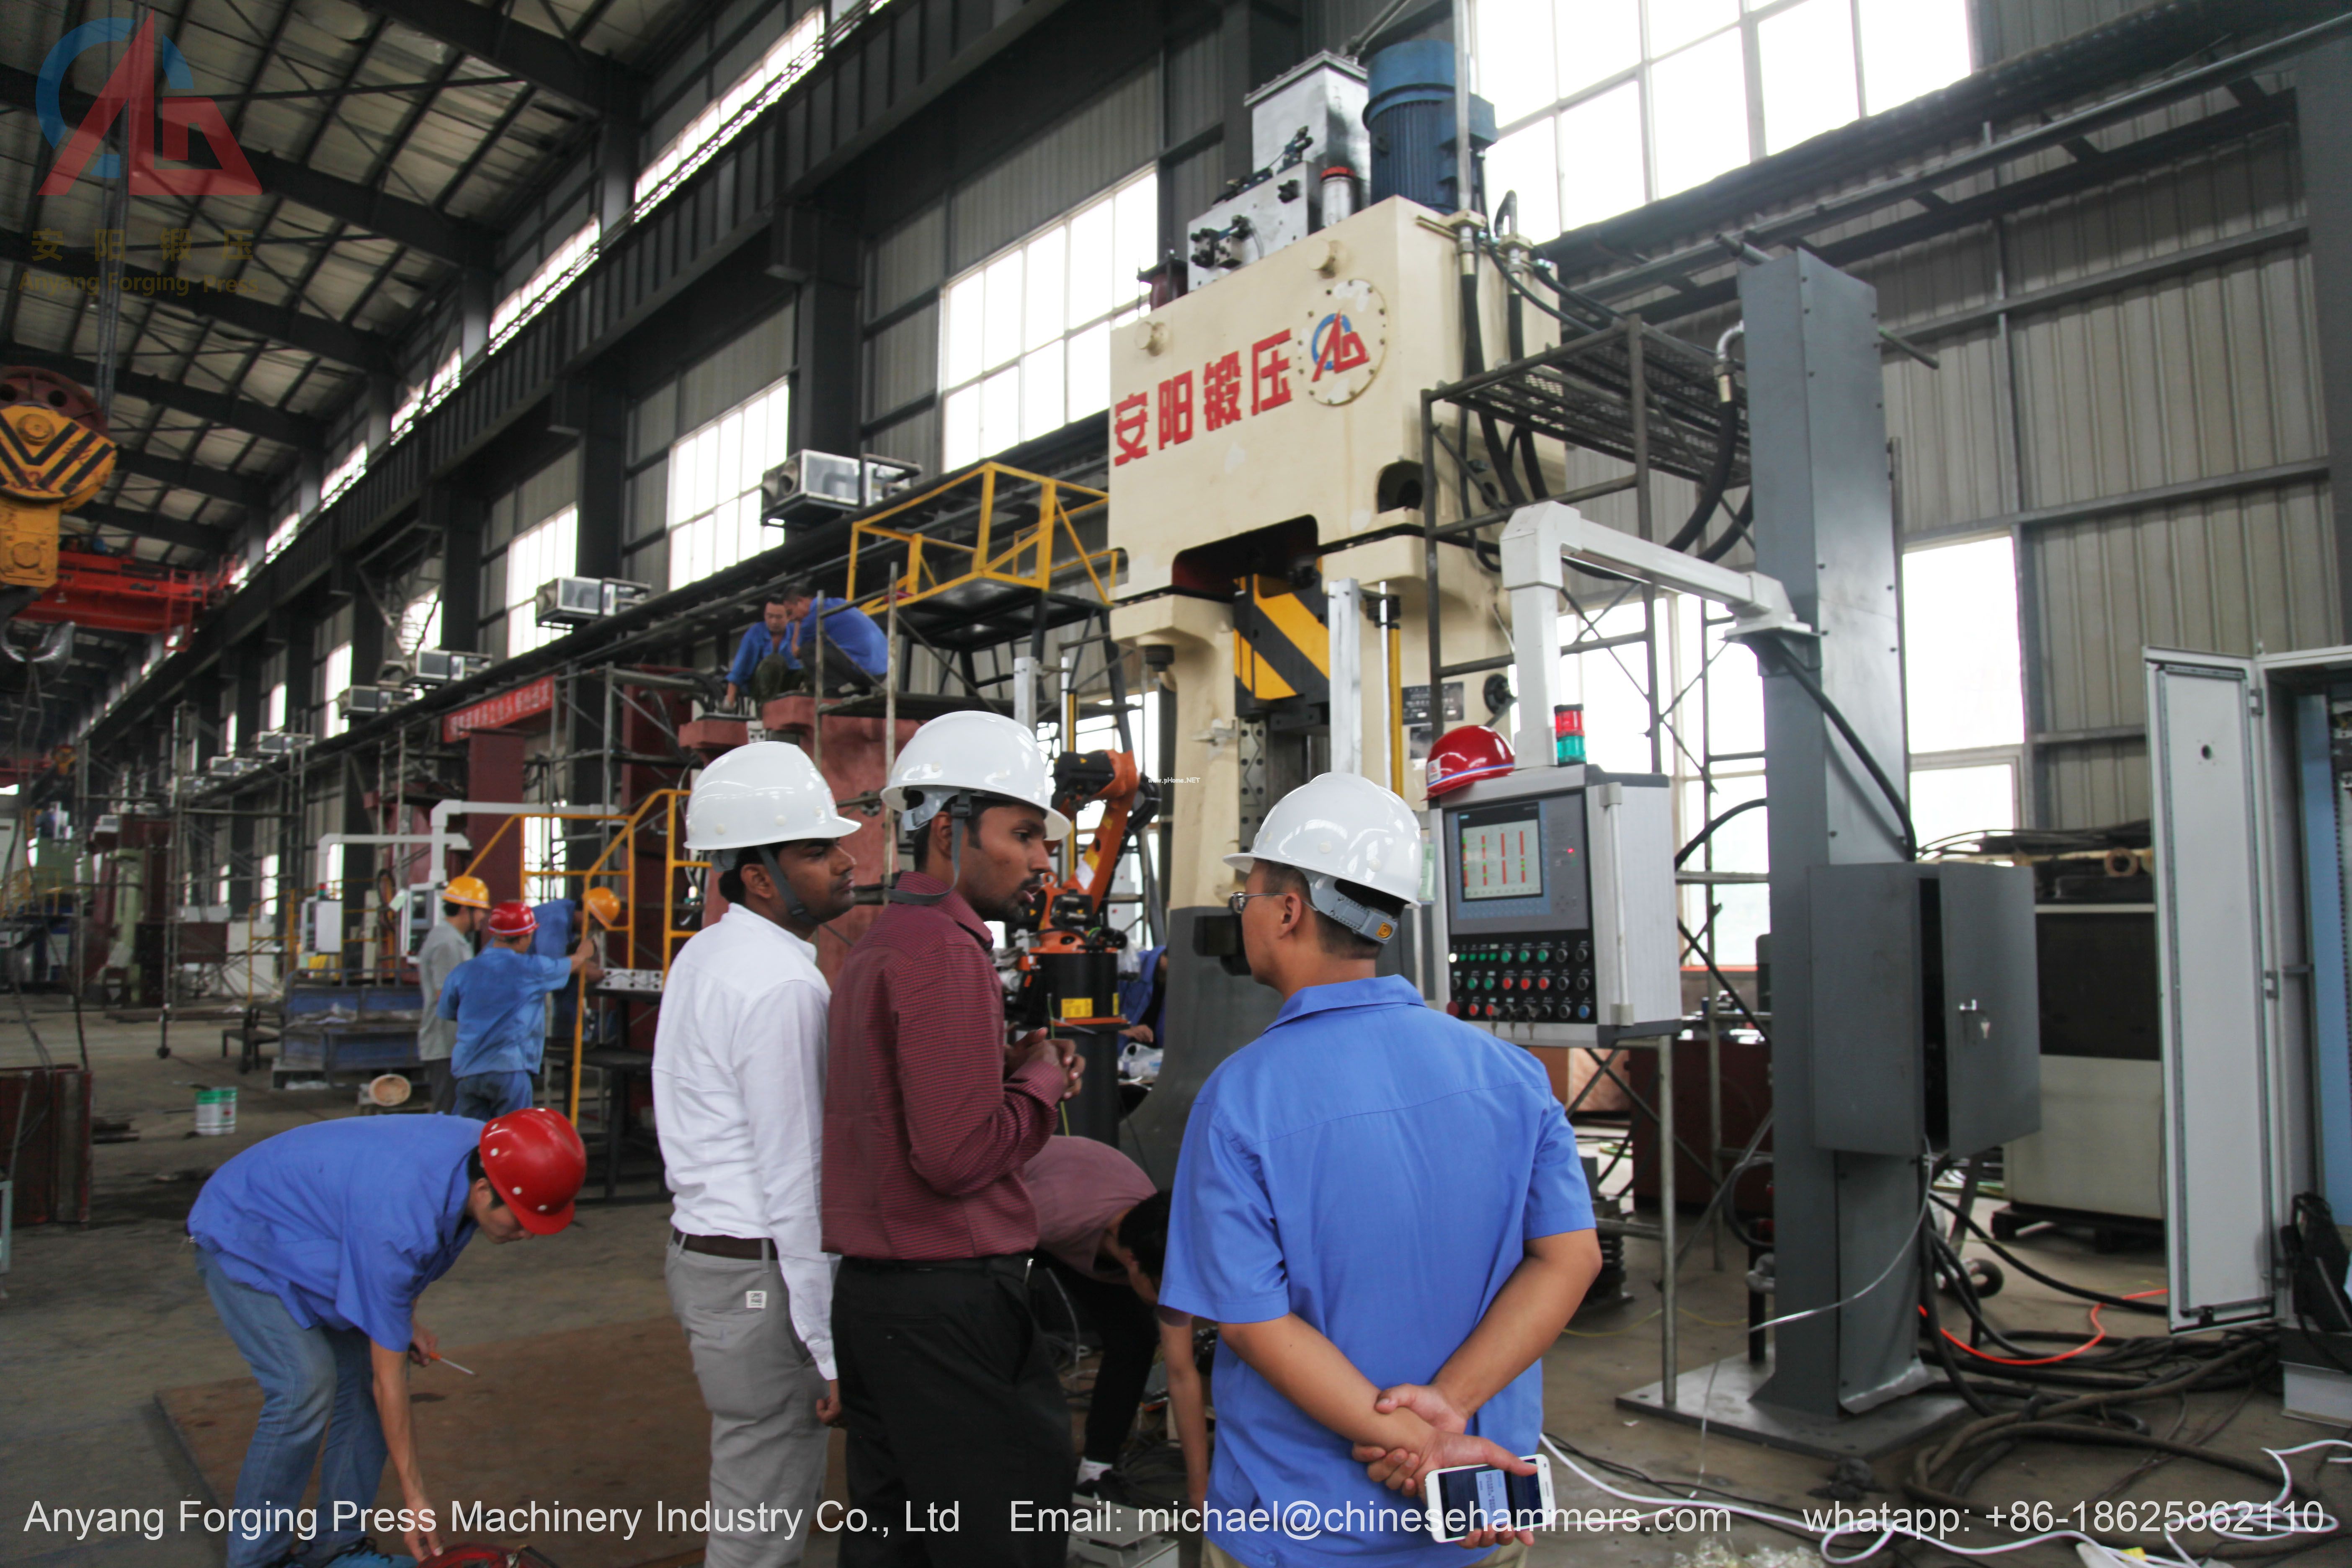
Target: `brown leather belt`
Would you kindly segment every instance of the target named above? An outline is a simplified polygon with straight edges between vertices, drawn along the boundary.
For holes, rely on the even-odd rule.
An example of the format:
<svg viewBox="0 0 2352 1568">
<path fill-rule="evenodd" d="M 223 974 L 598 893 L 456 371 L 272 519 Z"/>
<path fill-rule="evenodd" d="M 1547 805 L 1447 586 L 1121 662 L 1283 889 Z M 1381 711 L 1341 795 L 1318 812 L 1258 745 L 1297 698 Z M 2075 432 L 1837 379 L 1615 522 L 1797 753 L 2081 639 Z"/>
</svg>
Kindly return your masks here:
<svg viewBox="0 0 2352 1568">
<path fill-rule="evenodd" d="M 671 1235 L 686 1251 L 747 1260 L 766 1260 L 776 1257 L 772 1239 L 688 1235 L 672 1227 Z"/>
</svg>

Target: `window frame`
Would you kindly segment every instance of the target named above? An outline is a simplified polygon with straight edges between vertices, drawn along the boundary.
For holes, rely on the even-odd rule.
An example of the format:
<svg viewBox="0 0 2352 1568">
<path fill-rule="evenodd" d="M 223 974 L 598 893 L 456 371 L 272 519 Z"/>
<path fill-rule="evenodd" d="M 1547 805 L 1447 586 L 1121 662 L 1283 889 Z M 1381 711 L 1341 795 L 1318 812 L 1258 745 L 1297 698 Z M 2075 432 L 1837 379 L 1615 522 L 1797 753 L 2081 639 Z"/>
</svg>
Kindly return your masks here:
<svg viewBox="0 0 2352 1568">
<path fill-rule="evenodd" d="M 1553 163 L 1558 182 L 1562 160 L 1557 140 L 1559 117 L 1629 83 L 1635 83 L 1643 163 L 1642 205 L 1697 187 L 1694 184 L 1664 193 L 1658 187 L 1658 147 L 1654 102 L 1654 69 L 1660 62 L 1675 59 L 1727 34 L 1737 33 L 1740 42 L 1748 142 L 1748 154 L 1706 179 L 1715 178 L 1770 155 L 1764 115 L 1763 66 L 1759 30 L 1764 25 L 1802 5 L 1808 0 L 1741 0 L 1737 17 L 1657 55 L 1653 52 L 1649 0 L 1633 0 L 1642 57 L 1635 62 L 1496 125 L 1496 144 L 1546 121 L 1554 125 Z M 1873 109 L 1865 78 L 1862 13 L 1858 0 L 1832 0 L 1846 8 L 1857 116 L 1846 125 L 1899 105 Z M 1973 6 L 1962 5 L 1971 72 L 1978 68 L 1977 25 Z M 1472 25 L 1474 74 L 1480 50 L 1479 31 L 1484 5 L 1474 5 Z M 1563 0 L 1551 0 L 1555 57 Z M 1617 215 L 1578 221 L 1575 228 Z"/>
<path fill-rule="evenodd" d="M 749 488 L 732 492 L 684 518 L 672 517 L 684 468 L 678 459 L 679 451 L 689 443 L 717 433 L 725 421 L 741 416 L 753 405 L 780 395 L 783 400 L 782 422 L 786 432 L 786 458 L 798 448 L 789 446 L 795 376 L 790 369 L 759 390 L 672 440 L 659 456 L 630 466 L 630 479 L 656 463 L 664 464 L 664 524 L 658 535 L 648 532 L 633 541 L 629 549 L 640 552 L 659 538 L 665 546 L 666 590 L 675 590 L 706 579 L 771 547 L 761 542 L 766 525 L 753 517 L 751 547 L 732 561 L 716 564 L 696 576 L 683 579 L 678 576 L 678 541 L 683 531 L 691 525 L 715 518 L 720 510 L 760 493 L 761 474 L 755 474 Z"/>
<path fill-rule="evenodd" d="M 1073 415 L 1069 353 L 1074 340 L 1101 329 L 1106 334 L 1150 311 L 1150 287 L 1138 282 L 1134 295 L 1118 295 L 1116 273 L 1119 259 L 1115 218 L 1111 247 L 1111 299 L 1105 309 L 1074 323 L 1069 318 L 1071 275 L 1066 231 L 1097 208 L 1112 205 L 1147 182 L 1151 190 L 1155 254 L 1158 247 L 1159 166 L 1155 159 L 1123 175 L 1058 215 L 946 279 L 938 289 L 938 325 L 935 382 L 942 470 L 950 472 L 988 458 L 1035 437 L 1016 435 L 1013 441 L 991 446 L 985 433 L 977 437 L 982 450 L 961 459 L 951 451 L 951 405 L 962 394 L 982 396 L 989 381 L 1010 373 L 1013 377 L 1014 428 L 1026 429 L 1024 362 L 1053 346 L 1062 353 L 1062 419 L 1056 429 L 1095 410 Z M 1057 229 L 1065 232 L 1062 277 L 1063 326 L 1048 344 L 1024 348 L 1026 334 L 1015 331 L 1011 356 L 992 361 L 985 346 L 984 322 L 978 367 L 963 379 L 950 380 L 950 356 L 955 337 L 951 306 L 956 291 L 1013 256 L 1020 256 Z M 1028 289 L 1025 262 L 1022 290 L 1025 310 Z M 1108 358 L 1105 368 L 1106 409 L 1108 405 Z"/>
</svg>

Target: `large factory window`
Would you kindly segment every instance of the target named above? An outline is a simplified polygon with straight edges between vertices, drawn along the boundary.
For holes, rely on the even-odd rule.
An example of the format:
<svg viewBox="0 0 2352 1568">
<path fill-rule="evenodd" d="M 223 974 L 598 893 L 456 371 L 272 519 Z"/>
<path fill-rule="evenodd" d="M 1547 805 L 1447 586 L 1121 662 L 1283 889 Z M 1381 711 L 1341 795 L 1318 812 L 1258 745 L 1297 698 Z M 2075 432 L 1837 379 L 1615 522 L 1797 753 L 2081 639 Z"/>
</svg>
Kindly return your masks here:
<svg viewBox="0 0 2352 1568">
<path fill-rule="evenodd" d="M 554 578 L 574 573 L 576 563 L 576 507 L 568 506 L 531 528 L 518 533 L 508 549 L 505 572 L 507 595 L 506 655 L 510 658 L 533 649 L 561 635 L 559 629 L 537 626 L 534 614 L 538 586 Z"/>
<path fill-rule="evenodd" d="M 674 445 L 667 468 L 668 585 L 676 589 L 741 561 L 765 546 L 760 518 L 761 472 L 781 459 L 789 447 L 789 383 L 782 380 L 685 437 Z"/>
<path fill-rule="evenodd" d="M 395 635 L 396 650 L 404 657 L 413 657 L 418 650 L 439 646 L 442 617 L 441 592 L 436 587 L 406 605 L 403 610 Z"/>
<path fill-rule="evenodd" d="M 1158 240 L 1156 174 L 1149 168 L 1058 221 L 950 281 L 944 292 L 940 374 L 944 467 L 952 469 L 1049 432 L 1108 405 L 1108 333 L 1148 304 L 1148 290 L 1136 278 L 1155 260 Z"/>
<path fill-rule="evenodd" d="M 329 649 L 321 667 L 321 718 L 320 729 L 321 739 L 342 733 L 346 726 L 337 697 L 352 685 L 352 652 L 350 643 L 344 641 Z"/>
<path fill-rule="evenodd" d="M 634 217 L 642 217 L 752 122 L 814 67 L 822 57 L 825 7 L 820 5 L 802 16 L 756 62 L 655 153 L 635 180 Z"/>
<path fill-rule="evenodd" d="M 488 353 L 499 350 L 594 259 L 601 231 L 599 221 L 593 217 L 548 255 L 525 281 L 496 305 L 488 324 Z"/>
<path fill-rule="evenodd" d="M 1518 191 L 1521 231 L 1544 239 L 1703 183 L 1723 172 L 1937 89 L 1967 73 L 1972 62 L 1966 0 L 1749 0 L 1743 13 L 1739 0 L 1476 0 L 1474 65 L 1480 92 L 1493 101 L 1503 135 L 1487 159 L 1490 188 Z"/>
<path fill-rule="evenodd" d="M 369 452 L 362 437 L 322 477 L 319 506 L 322 510 L 332 503 L 365 473 Z"/>
<path fill-rule="evenodd" d="M 2013 545 L 2007 536 L 1906 552 L 1902 572 L 1913 823 L 1923 845 L 1957 834 L 2015 826 L 2017 781 L 2025 726 Z"/>
</svg>

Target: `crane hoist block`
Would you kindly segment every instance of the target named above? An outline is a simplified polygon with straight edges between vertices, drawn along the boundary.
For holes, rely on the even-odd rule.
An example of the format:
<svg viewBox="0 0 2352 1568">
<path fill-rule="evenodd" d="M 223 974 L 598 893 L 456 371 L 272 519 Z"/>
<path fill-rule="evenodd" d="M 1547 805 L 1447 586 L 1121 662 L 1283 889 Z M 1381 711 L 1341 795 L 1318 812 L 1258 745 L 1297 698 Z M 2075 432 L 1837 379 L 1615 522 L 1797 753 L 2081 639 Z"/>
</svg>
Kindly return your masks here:
<svg viewBox="0 0 2352 1568">
<path fill-rule="evenodd" d="M 47 589 L 57 581 L 60 514 L 91 500 L 113 471 L 117 447 L 106 433 L 104 421 L 83 388 L 48 373 L 11 366 L 0 375 L 0 584 Z"/>
</svg>

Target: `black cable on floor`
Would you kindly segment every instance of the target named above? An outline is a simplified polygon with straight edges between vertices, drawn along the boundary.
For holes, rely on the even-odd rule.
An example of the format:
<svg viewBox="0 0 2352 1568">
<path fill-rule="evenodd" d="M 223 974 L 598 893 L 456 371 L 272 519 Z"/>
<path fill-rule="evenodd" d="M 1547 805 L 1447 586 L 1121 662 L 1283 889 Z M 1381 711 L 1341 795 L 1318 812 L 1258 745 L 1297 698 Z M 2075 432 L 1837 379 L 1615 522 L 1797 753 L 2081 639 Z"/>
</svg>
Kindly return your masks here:
<svg viewBox="0 0 2352 1568">
<path fill-rule="evenodd" d="M 1962 1219 L 1968 1229 L 1997 1256 L 2028 1277 L 2052 1289 L 2109 1307 L 2150 1315 L 2166 1316 L 2167 1309 L 2145 1301 L 2113 1296 L 2068 1283 L 2040 1272 L 2001 1246 L 1971 1217 L 1959 1215 L 1958 1207 L 1938 1197 L 1937 1203 Z"/>
</svg>

